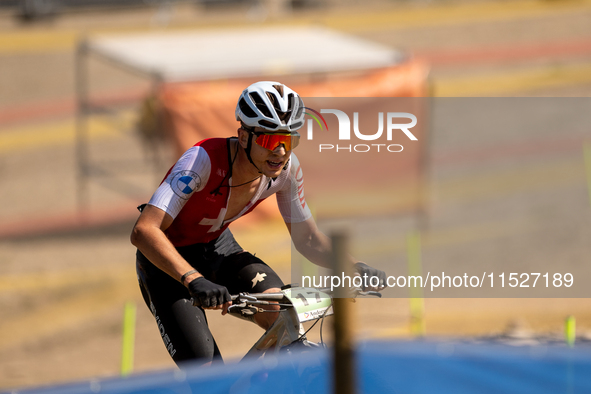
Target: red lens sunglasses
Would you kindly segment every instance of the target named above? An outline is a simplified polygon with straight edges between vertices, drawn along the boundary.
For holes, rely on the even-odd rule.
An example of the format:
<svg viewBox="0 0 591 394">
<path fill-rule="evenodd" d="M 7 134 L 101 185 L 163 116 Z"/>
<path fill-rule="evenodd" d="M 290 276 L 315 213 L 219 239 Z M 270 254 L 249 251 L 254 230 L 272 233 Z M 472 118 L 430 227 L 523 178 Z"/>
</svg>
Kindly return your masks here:
<svg viewBox="0 0 591 394">
<path fill-rule="evenodd" d="M 249 131 L 255 136 L 255 140 L 256 144 L 264 148 L 268 149 L 272 151 L 282 144 L 285 146 L 286 151 L 290 151 L 298 146 L 300 139 L 300 134 L 296 132 L 286 133 L 263 132 L 253 131 Z"/>
</svg>

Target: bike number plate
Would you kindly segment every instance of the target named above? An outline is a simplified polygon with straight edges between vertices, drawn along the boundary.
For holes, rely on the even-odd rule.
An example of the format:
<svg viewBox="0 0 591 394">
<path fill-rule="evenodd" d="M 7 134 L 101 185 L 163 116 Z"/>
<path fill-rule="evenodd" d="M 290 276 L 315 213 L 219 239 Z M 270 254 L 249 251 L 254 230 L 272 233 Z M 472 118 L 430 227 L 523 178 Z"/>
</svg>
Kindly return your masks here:
<svg viewBox="0 0 591 394">
<path fill-rule="evenodd" d="M 294 307 L 298 316 L 299 322 L 304 322 L 316 319 L 333 314 L 332 303 L 329 295 L 313 288 L 296 287 L 288 289 L 282 291 L 290 301 Z"/>
</svg>

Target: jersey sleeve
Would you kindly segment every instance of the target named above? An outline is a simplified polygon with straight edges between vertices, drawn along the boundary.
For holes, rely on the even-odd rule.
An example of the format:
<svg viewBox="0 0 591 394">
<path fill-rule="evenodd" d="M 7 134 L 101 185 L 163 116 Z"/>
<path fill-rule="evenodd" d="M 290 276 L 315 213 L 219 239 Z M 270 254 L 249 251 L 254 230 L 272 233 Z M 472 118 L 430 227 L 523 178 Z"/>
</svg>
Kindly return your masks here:
<svg viewBox="0 0 591 394">
<path fill-rule="evenodd" d="M 300 163 L 296 156 L 292 153 L 291 158 L 290 173 L 288 178 L 281 190 L 276 194 L 279 209 L 282 216 L 286 223 L 295 223 L 302 222 L 312 217 L 310 210 L 304 196 L 303 173 Z"/>
<path fill-rule="evenodd" d="M 200 146 L 194 146 L 183 154 L 170 171 L 167 176 L 153 195 L 148 203 L 163 210 L 167 213 L 174 219 L 179 213 L 193 193 L 197 192 L 203 189 L 208 182 L 211 170 L 211 162 L 208 153 Z"/>
</svg>

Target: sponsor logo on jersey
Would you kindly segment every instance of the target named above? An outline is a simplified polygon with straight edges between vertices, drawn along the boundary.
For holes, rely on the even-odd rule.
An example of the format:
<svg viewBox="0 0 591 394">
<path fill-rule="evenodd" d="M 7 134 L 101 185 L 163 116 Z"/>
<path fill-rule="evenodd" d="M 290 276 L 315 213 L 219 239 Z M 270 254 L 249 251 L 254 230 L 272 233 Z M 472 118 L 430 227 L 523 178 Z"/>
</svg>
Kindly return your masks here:
<svg viewBox="0 0 591 394">
<path fill-rule="evenodd" d="M 252 288 L 254 288 L 257 284 L 258 283 L 264 281 L 264 280 L 267 275 L 266 273 L 262 273 L 257 272 L 256 276 L 252 279 L 252 284 L 253 282 Z"/>
<path fill-rule="evenodd" d="M 196 173 L 192 171 L 186 170 L 176 172 L 171 180 L 171 185 L 172 189 L 176 195 L 185 200 L 189 199 L 191 194 L 197 189 L 201 186 L 201 180 L 200 176 Z"/>
<path fill-rule="evenodd" d="M 306 203 L 304 195 L 303 176 L 301 166 L 298 166 L 295 176 L 297 184 L 297 192 L 300 203 L 303 209 L 304 208 L 305 208 Z"/>
</svg>

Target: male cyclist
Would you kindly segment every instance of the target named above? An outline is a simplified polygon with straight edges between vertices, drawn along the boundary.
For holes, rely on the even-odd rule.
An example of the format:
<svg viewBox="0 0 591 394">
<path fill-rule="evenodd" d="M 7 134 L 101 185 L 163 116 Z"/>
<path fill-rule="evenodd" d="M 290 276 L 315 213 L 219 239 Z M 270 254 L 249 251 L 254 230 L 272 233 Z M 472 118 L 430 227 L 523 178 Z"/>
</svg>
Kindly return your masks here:
<svg viewBox="0 0 591 394">
<path fill-rule="evenodd" d="M 292 151 L 298 144 L 300 136 L 297 131 L 304 123 L 304 104 L 297 93 L 280 83 L 267 81 L 253 84 L 243 91 L 238 101 L 235 115 L 240 124 L 237 137 L 208 139 L 198 142 L 185 153 L 170 170 L 142 212 L 132 232 L 131 241 L 137 248 L 137 272 L 144 300 L 155 317 L 168 352 L 176 362 L 199 359 L 205 364 L 221 358 L 219 350 L 209 329 L 203 309 L 221 309 L 224 315 L 231 304 L 230 294 L 272 292 L 278 292 L 283 283 L 276 273 L 262 261 L 239 246 L 228 228 L 230 223 L 253 210 L 264 199 L 275 193 L 279 209 L 298 251 L 315 264 L 328 267 L 331 249 L 330 241 L 317 227 L 303 196 L 303 177 L 299 162 Z M 278 316 L 275 312 L 254 314 L 253 321 L 267 330 Z M 356 263 L 355 267 L 361 275 L 376 276 L 385 284 L 385 274 L 362 263 Z M 191 297 L 198 299 L 202 307 L 193 307 Z"/>
</svg>

